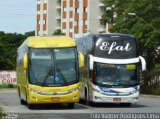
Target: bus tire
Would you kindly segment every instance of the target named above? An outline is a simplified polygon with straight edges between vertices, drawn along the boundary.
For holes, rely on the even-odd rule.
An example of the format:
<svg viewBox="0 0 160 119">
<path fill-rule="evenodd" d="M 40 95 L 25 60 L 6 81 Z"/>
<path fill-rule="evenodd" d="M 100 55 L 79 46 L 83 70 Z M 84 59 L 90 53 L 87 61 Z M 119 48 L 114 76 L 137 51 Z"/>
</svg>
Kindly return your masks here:
<svg viewBox="0 0 160 119">
<path fill-rule="evenodd" d="M 123 106 L 130 107 L 131 105 L 131 103 L 122 103 Z"/>
<path fill-rule="evenodd" d="M 73 109 L 75 107 L 75 103 L 69 103 L 67 104 L 69 109 Z"/>
<path fill-rule="evenodd" d="M 86 88 L 85 90 L 85 105 L 90 105 L 88 99 L 88 94 Z"/>
<path fill-rule="evenodd" d="M 35 107 L 35 105 L 33 104 L 28 103 L 28 96 L 26 90 L 25 92 L 26 96 L 26 100 L 27 106 L 29 109 L 34 109 Z"/>
<path fill-rule="evenodd" d="M 25 105 L 23 104 L 27 104 L 26 103 L 21 97 L 20 89 L 18 87 L 18 94 L 20 102 L 20 104 Z"/>
<path fill-rule="evenodd" d="M 27 107 L 30 109 L 34 109 L 35 107 L 35 105 L 33 104 L 29 104 L 28 102 Z"/>
</svg>

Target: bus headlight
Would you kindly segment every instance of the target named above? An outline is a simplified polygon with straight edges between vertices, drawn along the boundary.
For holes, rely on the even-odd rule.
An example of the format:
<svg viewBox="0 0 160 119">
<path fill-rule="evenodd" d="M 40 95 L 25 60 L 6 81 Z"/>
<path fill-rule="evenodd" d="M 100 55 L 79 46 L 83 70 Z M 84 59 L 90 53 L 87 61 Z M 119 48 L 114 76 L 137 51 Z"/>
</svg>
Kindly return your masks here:
<svg viewBox="0 0 160 119">
<path fill-rule="evenodd" d="M 68 91 L 70 93 L 71 93 L 75 92 L 79 90 L 79 86 L 78 88 L 75 88 Z"/>
<path fill-rule="evenodd" d="M 135 91 L 131 91 L 130 94 L 134 94 L 138 92 L 137 90 L 133 90 Z"/>
<path fill-rule="evenodd" d="M 93 91 L 99 93 L 100 93 L 100 89 L 99 91 L 96 87 L 93 87 Z"/>
<path fill-rule="evenodd" d="M 30 88 L 29 91 L 34 93 L 41 94 L 43 92 Z"/>
</svg>

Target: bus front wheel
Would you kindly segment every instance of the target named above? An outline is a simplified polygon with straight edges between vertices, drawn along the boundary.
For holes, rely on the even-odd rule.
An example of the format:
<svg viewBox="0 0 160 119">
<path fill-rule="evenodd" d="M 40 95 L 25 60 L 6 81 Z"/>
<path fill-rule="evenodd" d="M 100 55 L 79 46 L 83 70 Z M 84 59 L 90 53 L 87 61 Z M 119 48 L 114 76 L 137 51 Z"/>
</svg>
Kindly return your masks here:
<svg viewBox="0 0 160 119">
<path fill-rule="evenodd" d="M 18 94 L 20 102 L 20 104 L 25 105 L 23 104 L 27 104 L 26 103 L 21 97 L 20 89 L 18 87 Z"/>
<path fill-rule="evenodd" d="M 85 89 L 85 104 L 88 105 L 89 105 L 88 97 L 87 92 Z"/>
<path fill-rule="evenodd" d="M 68 108 L 72 109 L 73 107 L 74 109 L 75 104 L 76 103 L 68 103 Z"/>
</svg>

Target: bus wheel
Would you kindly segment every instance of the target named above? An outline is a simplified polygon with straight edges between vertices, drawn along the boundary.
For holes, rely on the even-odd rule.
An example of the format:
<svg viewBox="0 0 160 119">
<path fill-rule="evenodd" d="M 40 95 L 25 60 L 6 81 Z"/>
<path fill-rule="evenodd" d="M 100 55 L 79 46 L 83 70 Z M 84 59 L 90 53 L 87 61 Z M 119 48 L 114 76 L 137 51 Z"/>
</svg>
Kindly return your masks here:
<svg viewBox="0 0 160 119">
<path fill-rule="evenodd" d="M 27 104 L 28 108 L 30 109 L 34 109 L 35 107 L 35 105 L 33 104 Z"/>
<path fill-rule="evenodd" d="M 18 87 L 18 94 L 20 102 L 20 104 L 25 105 L 23 104 L 27 104 L 26 103 L 21 97 L 20 89 Z"/>
<path fill-rule="evenodd" d="M 85 103 L 86 105 L 90 105 L 88 99 L 87 92 L 85 90 Z"/>
<path fill-rule="evenodd" d="M 128 107 L 132 106 L 131 105 L 131 103 L 124 103 L 121 105 Z"/>
<path fill-rule="evenodd" d="M 68 108 L 73 109 L 75 107 L 75 103 L 68 103 Z"/>
</svg>

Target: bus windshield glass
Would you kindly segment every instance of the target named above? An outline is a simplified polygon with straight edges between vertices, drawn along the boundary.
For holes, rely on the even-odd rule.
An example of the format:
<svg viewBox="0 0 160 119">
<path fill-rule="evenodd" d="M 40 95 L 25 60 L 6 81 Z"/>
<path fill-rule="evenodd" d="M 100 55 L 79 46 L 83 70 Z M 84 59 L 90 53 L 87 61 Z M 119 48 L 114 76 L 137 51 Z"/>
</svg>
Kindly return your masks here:
<svg viewBox="0 0 160 119">
<path fill-rule="evenodd" d="M 113 59 L 120 59 L 133 58 L 137 57 L 137 50 L 135 38 L 130 36 L 107 36 L 105 37 L 96 37 L 95 39 L 95 43 L 94 56 L 99 57 Z"/>
<path fill-rule="evenodd" d="M 134 86 L 138 84 L 138 80 L 137 65 L 135 64 L 109 64 L 99 63 L 95 63 L 94 68 L 95 66 L 94 75 L 94 83 L 99 85 L 110 86 Z"/>
<path fill-rule="evenodd" d="M 47 48 L 30 48 L 29 53 L 29 80 L 31 84 L 47 86 L 63 86 L 76 83 L 77 81 L 78 83 L 78 69 L 76 65 L 77 59 L 76 48 L 59 48 L 55 49 Z"/>
</svg>

